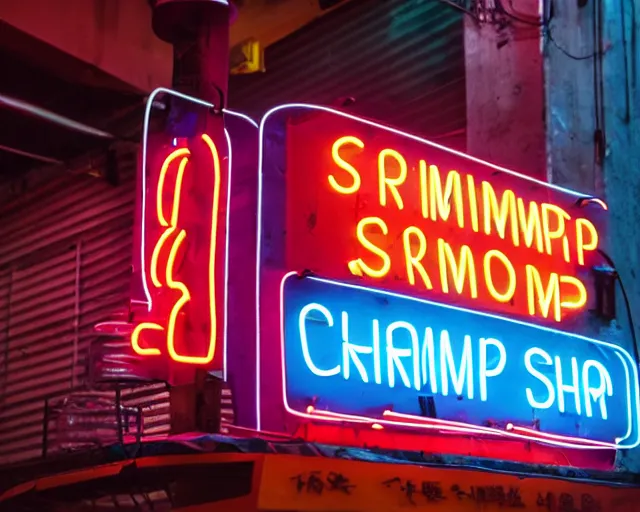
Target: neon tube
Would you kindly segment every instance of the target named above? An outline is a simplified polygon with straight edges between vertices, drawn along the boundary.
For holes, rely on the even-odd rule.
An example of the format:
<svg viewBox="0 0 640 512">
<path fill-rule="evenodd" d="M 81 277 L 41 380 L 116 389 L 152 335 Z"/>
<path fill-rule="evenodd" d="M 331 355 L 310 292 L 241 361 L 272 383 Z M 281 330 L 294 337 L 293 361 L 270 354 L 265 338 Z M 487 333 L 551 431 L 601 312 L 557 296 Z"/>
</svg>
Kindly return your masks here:
<svg viewBox="0 0 640 512">
<path fill-rule="evenodd" d="M 528 427 L 524 427 L 515 425 L 507 425 L 507 430 L 512 430 L 517 432 L 521 432 L 535 438 L 536 437 L 552 439 L 564 439 L 564 437 L 549 433 L 545 433 Z M 589 445 L 602 446 L 610 448 L 610 443 L 579 438 L 574 438 L 577 440 L 582 440 L 585 444 Z"/>
<path fill-rule="evenodd" d="M 142 218 L 145 219 L 146 209 L 146 173 L 148 156 L 147 153 L 147 146 L 149 131 L 149 119 L 154 100 L 157 95 L 162 93 L 174 96 L 187 101 L 190 101 L 206 108 L 214 108 L 214 104 L 165 88 L 157 88 L 149 95 L 146 106 L 143 127 L 142 161 L 141 165 L 142 169 Z M 152 303 L 148 284 L 146 279 L 145 264 L 144 258 L 146 241 L 145 236 L 144 222 L 143 222 L 141 234 L 141 251 L 140 260 L 143 283 L 148 309 L 150 311 Z M 248 122 L 258 129 L 258 124 L 248 116 L 244 114 L 230 110 L 223 109 L 223 113 L 238 117 Z M 232 177 L 232 171 L 230 167 L 229 172 L 229 181 Z M 230 155 L 232 150 L 230 145 L 228 149 Z"/>
<path fill-rule="evenodd" d="M 228 371 L 227 365 L 228 323 L 228 308 L 229 286 L 229 233 L 231 226 L 230 209 L 231 201 L 231 172 L 233 163 L 232 160 L 232 142 L 228 131 L 225 127 L 224 131 L 228 149 L 228 159 L 227 166 L 228 170 L 227 189 L 227 199 L 226 218 L 225 247 L 224 276 L 224 309 L 223 314 L 224 322 L 223 345 L 223 380 L 227 383 Z"/>
<path fill-rule="evenodd" d="M 455 421 L 421 417 L 389 411 L 384 411 L 382 419 L 325 411 L 320 412 L 314 408 L 311 413 L 293 410 L 288 403 L 286 393 L 286 367 L 284 357 L 284 285 L 287 279 L 299 275 L 295 272 L 288 272 L 283 276 L 280 286 L 280 325 L 282 380 L 282 393 L 285 410 L 291 414 L 302 418 L 323 420 L 330 417 L 332 421 L 340 421 L 362 423 L 377 423 L 419 429 L 443 429 L 455 431 L 473 432 L 479 435 L 491 435 L 536 442 L 568 448 L 589 449 L 631 449 L 640 445 L 640 432 L 638 432 L 634 442 L 622 446 L 621 442 L 629 438 L 634 424 L 640 425 L 640 388 L 637 368 L 628 352 L 614 344 L 556 330 L 547 327 L 534 325 L 539 329 L 601 345 L 613 349 L 622 362 L 626 372 L 628 389 L 627 400 L 627 418 L 628 430 L 626 436 L 619 438 L 613 443 L 534 431 L 536 435 L 524 427 L 511 427 L 512 431 L 473 425 Z M 470 310 L 451 305 L 442 304 L 386 291 L 314 277 L 304 277 L 311 280 L 369 292 L 374 291 L 379 294 L 427 304 L 433 304 L 446 309 L 465 312 Z M 533 324 L 514 319 L 506 318 L 494 314 L 474 312 L 474 314 L 515 324 L 528 326 Z M 629 372 L 629 367 L 633 369 L 636 397 L 636 414 L 633 416 L 633 406 L 631 402 L 631 378 Z"/>
<path fill-rule="evenodd" d="M 368 418 L 360 416 L 341 413 L 333 413 L 329 411 L 323 411 L 301 412 L 290 408 L 285 398 L 285 409 L 291 414 L 309 420 L 315 420 L 359 424 L 379 424 L 391 427 L 399 427 L 412 429 L 437 431 L 442 430 L 460 434 L 483 435 L 488 435 L 529 442 L 536 442 L 554 446 L 574 449 L 597 450 L 608 450 L 621 449 L 617 444 L 601 442 L 595 442 L 600 444 L 587 443 L 585 439 L 560 436 L 563 440 L 557 440 L 553 438 L 545 438 L 527 434 L 519 434 L 503 430 L 469 426 L 461 427 L 446 423 L 438 423 L 420 422 L 414 420 L 424 420 L 425 418 L 399 414 L 385 411 L 385 416 L 397 415 L 399 417 L 405 417 L 414 421 L 393 420 Z"/>
<path fill-rule="evenodd" d="M 533 440 L 541 440 L 546 443 L 547 440 L 572 441 L 579 445 L 598 446 L 608 449 L 617 448 L 616 444 L 570 436 L 559 435 L 547 433 L 524 427 L 520 427 L 510 423 L 506 425 L 506 432 L 515 431 L 521 431 Z M 441 420 L 434 418 L 427 418 L 407 414 L 397 413 L 390 411 L 384 411 L 383 416 L 393 418 L 420 423 L 440 425 L 449 425 L 454 428 L 468 428 L 468 424 L 453 421 Z M 489 427 L 478 426 L 471 428 L 477 433 L 505 436 L 505 431 Z"/>
<path fill-rule="evenodd" d="M 215 268 L 215 259 L 217 247 L 219 200 L 222 176 L 218 150 L 209 136 L 204 134 L 200 137 L 209 150 L 212 159 L 214 179 L 213 201 L 211 215 L 211 230 L 209 242 L 210 253 L 208 259 L 210 339 L 207 354 L 201 357 L 181 355 L 175 350 L 175 334 L 178 315 L 183 307 L 191 300 L 190 291 L 184 283 L 174 280 L 174 266 L 178 251 L 188 234 L 184 229 L 179 231 L 171 246 L 165 270 L 165 282 L 169 289 L 180 291 L 181 296 L 174 304 L 169 315 L 166 331 L 167 348 L 172 359 L 177 362 L 193 364 L 207 364 L 214 359 L 217 341 L 217 322 Z M 180 209 L 182 183 L 186 166 L 189 161 L 190 151 L 185 148 L 175 150 L 165 158 L 160 173 L 157 187 L 156 208 L 157 221 L 165 230 L 159 238 L 154 249 L 151 260 L 151 278 L 156 287 L 162 287 L 158 277 L 157 266 L 159 255 L 167 240 L 178 228 L 178 216 Z M 163 209 L 163 191 L 166 175 L 172 162 L 181 157 L 175 181 L 170 221 L 166 220 Z M 140 334 L 146 329 L 155 330 L 165 330 L 161 325 L 144 321 L 134 329 L 131 339 L 133 350 L 140 355 L 160 355 L 158 348 L 141 348 L 139 341 Z"/>
</svg>

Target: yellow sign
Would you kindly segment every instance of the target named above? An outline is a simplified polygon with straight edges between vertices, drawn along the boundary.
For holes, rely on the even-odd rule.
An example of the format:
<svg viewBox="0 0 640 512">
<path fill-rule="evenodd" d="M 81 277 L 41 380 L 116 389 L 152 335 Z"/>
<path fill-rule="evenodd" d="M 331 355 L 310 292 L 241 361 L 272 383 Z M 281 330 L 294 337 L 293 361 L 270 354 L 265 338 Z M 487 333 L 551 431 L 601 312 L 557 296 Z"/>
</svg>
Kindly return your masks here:
<svg viewBox="0 0 640 512">
<path fill-rule="evenodd" d="M 230 53 L 230 75 L 248 74 L 265 71 L 264 62 L 264 48 L 259 41 L 253 38 L 249 38 L 231 48 Z"/>
<path fill-rule="evenodd" d="M 99 487 L 99 480 L 117 478 L 125 468 L 144 472 L 151 469 L 219 465 L 235 462 L 253 462 L 253 474 L 245 476 L 252 481 L 238 482 L 246 491 L 228 499 L 205 500 L 194 505 L 189 498 L 185 504 L 174 495 L 174 509 L 186 512 L 210 512 L 216 510 L 230 510 L 236 512 L 276 511 L 375 512 L 411 511 L 458 512 L 506 512 L 519 510 L 541 512 L 639 512 L 640 488 L 610 486 L 541 477 L 527 477 L 469 469 L 454 469 L 419 466 L 412 464 L 373 463 L 360 461 L 278 454 L 201 453 L 197 454 L 147 457 L 87 468 L 43 477 L 16 486 L 0 494 L 0 504 L 12 510 L 19 504 L 35 497 L 28 494 L 57 489 L 84 483 L 88 493 Z M 172 478 L 181 483 L 179 470 Z"/>
<path fill-rule="evenodd" d="M 358 461 L 281 455 L 265 457 L 258 497 L 258 510 L 337 511 L 365 511 L 428 510 L 448 512 L 484 512 L 516 510 L 543 512 L 637 512 L 640 489 L 614 487 L 547 478 L 525 477 L 508 474 L 458 469 L 438 468 L 399 464 L 370 463 Z"/>
</svg>

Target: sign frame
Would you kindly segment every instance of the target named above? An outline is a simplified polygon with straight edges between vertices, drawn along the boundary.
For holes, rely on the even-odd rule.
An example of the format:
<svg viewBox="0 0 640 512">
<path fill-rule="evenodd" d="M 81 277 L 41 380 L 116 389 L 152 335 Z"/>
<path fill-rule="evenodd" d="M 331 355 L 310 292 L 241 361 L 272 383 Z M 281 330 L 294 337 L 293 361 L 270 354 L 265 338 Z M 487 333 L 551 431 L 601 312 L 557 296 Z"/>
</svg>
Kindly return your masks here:
<svg viewBox="0 0 640 512">
<path fill-rule="evenodd" d="M 631 355 L 623 348 L 608 342 L 591 338 L 492 314 L 480 312 L 388 291 L 312 276 L 301 277 L 297 272 L 288 272 L 282 280 L 280 291 L 281 330 L 280 335 L 280 344 L 282 356 L 282 390 L 284 407 L 291 414 L 309 420 L 343 420 L 347 423 L 390 426 L 419 431 L 449 431 L 494 436 L 522 440 L 532 440 L 559 447 L 601 450 L 622 449 L 631 449 L 640 445 L 640 386 L 638 380 L 638 370 Z M 444 310 L 461 312 L 473 316 L 496 320 L 513 325 L 521 325 L 529 328 L 548 332 L 611 349 L 621 358 L 625 357 L 625 368 L 628 391 L 627 399 L 628 427 L 627 438 L 619 438 L 613 443 L 572 436 L 551 433 L 509 423 L 506 429 L 477 425 L 465 422 L 431 418 L 387 411 L 380 417 L 369 417 L 361 415 L 327 411 L 310 406 L 304 411 L 294 409 L 289 403 L 287 393 L 287 383 L 285 335 L 285 284 L 290 279 L 306 279 L 343 288 L 362 291 L 383 297 L 399 299 L 416 303 L 435 306 Z M 633 442 L 619 444 L 631 436 L 635 429 L 635 438 Z"/>
<path fill-rule="evenodd" d="M 265 377 L 264 347 L 274 351 L 273 342 L 274 335 L 268 333 L 275 328 L 274 322 L 266 319 L 274 310 L 264 295 L 268 294 L 272 301 L 284 278 L 292 273 L 303 272 L 303 269 L 280 268 L 273 265 L 274 259 L 278 261 L 284 239 L 284 227 L 272 218 L 274 204 L 278 211 L 276 216 L 283 215 L 283 208 L 275 203 L 284 202 L 283 180 L 273 174 L 272 166 L 283 165 L 280 161 L 274 164 L 266 158 L 267 146 L 278 142 L 269 138 L 266 127 L 272 116 L 286 109 L 302 109 L 331 114 L 367 125 L 439 149 L 502 173 L 527 181 L 534 185 L 573 196 L 578 204 L 584 205 L 592 203 L 607 211 L 607 204 L 599 198 L 542 181 L 474 157 L 403 131 L 329 107 L 302 103 L 289 103 L 272 108 L 262 118 L 259 131 L 259 163 L 256 274 L 256 367 L 256 427 L 260 431 L 265 423 L 263 416 L 268 408 L 264 404 L 274 405 L 271 399 L 264 403 L 263 394 L 275 391 L 275 387 L 270 383 L 268 392 L 260 385 L 272 379 L 273 371 Z M 436 428 L 442 430 L 444 425 L 464 432 L 525 441 L 532 441 L 561 447 L 585 449 L 609 450 L 622 448 L 611 443 L 586 446 L 584 441 L 566 439 L 562 436 L 556 437 L 553 433 L 543 439 L 536 430 L 505 431 L 497 429 L 480 429 L 464 424 L 442 424 Z M 363 417 L 338 417 L 332 418 L 317 411 L 309 413 L 292 410 L 286 402 L 284 379 L 284 366 L 281 370 L 283 380 L 280 387 L 286 413 L 308 421 L 363 424 Z M 609 343 L 555 329 L 550 329 L 556 332 L 597 343 Z M 377 424 L 393 426 L 393 421 L 367 418 L 365 423 L 369 425 Z M 279 350 L 283 350 L 282 323 L 282 308 L 280 308 L 280 343 Z M 637 364 L 632 364 L 635 379 L 636 397 L 638 397 Z M 628 351 L 619 345 L 609 344 L 628 355 Z M 533 321 L 521 323 L 538 327 Z M 269 194 L 268 204 L 265 203 L 265 191 Z M 636 418 L 640 403 L 636 400 Z M 424 430 L 423 426 L 415 428 Z M 640 440 L 633 446 L 640 444 Z"/>
<path fill-rule="evenodd" d="M 216 107 L 211 103 L 168 88 L 160 87 L 153 90 L 147 98 L 143 122 L 140 170 L 137 192 L 136 215 L 136 227 L 134 253 L 131 306 L 139 311 L 150 313 L 153 307 L 153 300 L 151 294 L 145 254 L 147 244 L 154 242 L 148 240 L 146 221 L 146 214 L 148 207 L 148 180 L 150 121 L 151 113 L 159 96 L 172 97 L 182 101 L 192 103 L 196 106 L 213 111 Z M 223 282 L 217 285 L 222 288 L 223 303 L 220 308 L 223 325 L 221 339 L 217 341 L 211 361 L 201 363 L 171 359 L 171 365 L 176 363 L 182 366 L 208 366 L 214 359 L 220 361 L 220 373 L 226 381 L 228 374 L 228 361 L 229 315 L 228 311 L 229 293 L 229 271 L 230 231 L 232 220 L 231 208 L 232 190 L 234 182 L 233 144 L 231 135 L 224 122 L 224 116 L 229 116 L 245 122 L 257 129 L 259 125 L 248 116 L 242 113 L 224 108 L 219 113 L 222 119 L 227 158 L 219 158 L 222 175 L 226 172 L 225 203 L 219 206 L 225 209 L 224 223 L 217 229 L 224 229 L 224 253 L 221 261 L 216 262 L 216 266 L 223 265 Z M 165 358 L 165 354 L 161 346 L 158 354 L 140 354 L 132 341 L 132 349 L 147 360 L 156 359 L 148 356 L 160 355 Z M 170 381 L 175 377 L 175 373 L 170 370 L 168 375 Z M 166 377 L 167 370 L 160 370 L 161 374 Z M 221 352 L 221 357 L 216 356 Z"/>
</svg>

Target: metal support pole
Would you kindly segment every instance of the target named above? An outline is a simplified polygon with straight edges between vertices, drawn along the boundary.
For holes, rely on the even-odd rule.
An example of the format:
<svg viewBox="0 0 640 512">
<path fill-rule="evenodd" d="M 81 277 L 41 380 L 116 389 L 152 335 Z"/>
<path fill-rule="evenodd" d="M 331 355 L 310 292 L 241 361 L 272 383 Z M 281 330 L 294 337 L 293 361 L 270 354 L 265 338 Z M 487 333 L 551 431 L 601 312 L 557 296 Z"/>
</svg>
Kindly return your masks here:
<svg viewBox="0 0 640 512">
<path fill-rule="evenodd" d="M 154 4 L 153 19 L 153 29 L 157 36 L 173 45 L 173 88 L 213 104 L 217 115 L 212 122 L 220 123 L 220 132 L 224 127 L 222 110 L 226 105 L 229 69 L 229 34 L 230 8 L 228 0 L 159 0 Z M 171 432 L 175 434 L 193 431 L 215 432 L 219 430 L 220 401 L 219 396 L 222 382 L 212 377 L 205 370 L 199 369 L 194 371 L 188 383 L 170 388 Z"/>
<path fill-rule="evenodd" d="M 173 45 L 173 87 L 181 92 L 195 96 L 214 104 L 221 110 L 225 105 L 228 84 L 229 56 L 229 31 L 230 9 L 227 0 L 159 0 L 154 7 L 153 20 L 153 28 L 157 36 Z"/>
</svg>

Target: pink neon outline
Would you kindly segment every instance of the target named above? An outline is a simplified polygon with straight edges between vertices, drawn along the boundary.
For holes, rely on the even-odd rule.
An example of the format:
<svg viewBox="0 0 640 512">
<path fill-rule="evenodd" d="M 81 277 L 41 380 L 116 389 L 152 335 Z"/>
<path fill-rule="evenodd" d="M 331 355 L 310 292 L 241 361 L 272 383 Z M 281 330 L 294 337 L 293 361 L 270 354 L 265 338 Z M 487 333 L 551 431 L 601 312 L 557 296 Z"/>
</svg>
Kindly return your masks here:
<svg viewBox="0 0 640 512">
<path fill-rule="evenodd" d="M 261 407 L 260 384 L 261 372 L 259 356 L 261 351 L 260 326 L 260 302 L 261 280 L 260 276 L 262 232 L 262 200 L 264 145 L 264 129 L 266 122 L 270 116 L 280 110 L 291 108 L 306 108 L 330 113 L 396 134 L 460 157 L 550 189 L 565 193 L 574 196 L 581 197 L 585 195 L 570 189 L 547 183 L 461 152 L 388 126 L 328 107 L 317 105 L 301 103 L 290 103 L 276 106 L 265 113 L 260 121 L 259 130 L 258 183 L 257 236 L 256 271 L 256 390 L 255 396 L 256 406 L 256 428 L 260 431 L 261 423 Z M 599 198 L 592 197 L 591 199 L 597 199 L 605 210 L 609 210 L 606 202 Z"/>
<path fill-rule="evenodd" d="M 511 431 L 520 431 L 528 434 L 527 438 L 538 440 L 546 443 L 547 439 L 552 440 L 565 441 L 569 440 L 574 442 L 582 447 L 586 446 L 590 448 L 592 446 L 601 447 L 604 449 L 615 449 L 618 445 L 611 443 L 572 436 L 567 436 L 547 433 L 524 427 L 520 427 L 509 423 L 504 431 L 499 429 L 488 427 L 477 426 L 476 432 L 481 432 L 484 434 L 496 434 L 496 430 L 502 436 Z M 398 413 L 391 411 L 384 411 L 383 416 L 394 417 L 402 419 L 414 421 L 418 423 L 435 424 L 447 423 L 457 425 L 469 425 L 462 422 L 458 422 L 428 418 L 406 414 Z"/>
<path fill-rule="evenodd" d="M 408 426 L 411 428 L 429 428 L 435 430 L 457 433 L 463 433 L 478 434 L 483 427 L 473 428 L 469 428 L 467 424 L 444 420 L 427 421 L 432 418 L 417 417 L 410 415 L 406 415 L 389 411 L 384 411 L 383 416 L 396 416 L 401 419 L 404 418 L 408 420 L 420 420 L 418 421 L 399 421 L 383 420 L 385 418 L 375 419 L 364 416 L 354 415 L 343 413 L 338 413 L 326 410 L 313 409 L 313 411 L 305 413 L 312 417 L 325 420 L 316 416 L 325 416 L 331 418 L 335 421 L 339 420 L 343 422 L 347 421 L 350 423 L 364 423 L 368 424 L 384 422 L 393 426 Z M 487 428 L 487 430 L 481 430 L 482 434 L 498 436 L 502 436 L 502 431 Z M 294 410 L 294 414 L 300 412 Z"/>
<path fill-rule="evenodd" d="M 280 288 L 280 327 L 283 403 L 286 411 L 295 416 L 315 420 L 356 423 L 376 423 L 411 428 L 436 430 L 440 429 L 466 433 L 472 433 L 524 440 L 568 448 L 587 449 L 630 449 L 640 445 L 640 431 L 634 445 L 622 446 L 618 443 L 629 437 L 633 426 L 630 382 L 627 374 L 628 429 L 626 437 L 616 439 L 617 443 L 613 443 L 535 431 L 535 435 L 527 435 L 527 428 L 512 426 L 513 430 L 521 430 L 521 434 L 489 427 L 478 426 L 456 421 L 427 418 L 389 411 L 384 411 L 382 419 L 314 409 L 312 414 L 295 410 L 289 406 L 286 394 L 286 370 L 284 354 L 284 286 L 288 278 L 299 275 L 295 272 L 288 272 L 282 278 Z M 620 354 L 624 354 L 633 364 L 632 358 L 626 350 L 610 343 L 527 323 L 517 320 L 486 313 L 477 312 L 454 306 L 380 290 L 314 277 L 305 277 L 308 279 L 410 300 L 417 302 L 430 304 L 449 309 L 491 318 L 496 318 L 511 323 L 528 326 L 597 344 L 606 346 L 614 350 L 623 362 L 624 369 L 628 371 L 626 363 Z M 637 377 L 637 368 L 632 364 L 635 376 L 636 406 L 636 421 L 640 421 L 640 398 Z M 385 420 L 384 416 L 414 421 L 401 421 Z"/>
<path fill-rule="evenodd" d="M 425 418 L 386 411 L 384 415 L 407 419 L 407 421 L 395 420 L 373 419 L 361 416 L 315 410 L 311 413 L 304 413 L 291 409 L 287 409 L 291 414 L 313 420 L 330 421 L 354 424 L 371 424 L 378 423 L 393 427 L 400 427 L 412 429 L 423 429 L 459 434 L 489 435 L 501 438 L 512 439 L 577 449 L 600 449 L 605 450 L 619 449 L 616 445 L 594 442 L 580 438 L 572 438 L 567 435 L 566 439 L 575 440 L 576 443 L 566 443 L 531 435 L 523 435 L 513 434 L 508 431 L 487 428 L 486 430 L 462 427 L 456 426 L 445 420 L 440 420 L 440 423 L 432 423 Z M 469 425 L 462 422 L 461 425 Z"/>
<path fill-rule="evenodd" d="M 534 437 L 544 437 L 552 439 L 555 439 L 563 436 L 558 436 L 554 434 L 542 432 L 531 428 L 514 425 L 512 425 L 510 430 L 519 431 L 525 433 Z M 587 444 L 598 445 L 608 447 L 610 446 L 610 443 L 600 441 L 590 440 L 584 439 L 586 445 Z M 581 438 L 574 438 L 577 439 L 583 439 Z"/>
<path fill-rule="evenodd" d="M 339 420 L 344 422 L 347 415 L 349 418 L 348 423 L 371 424 L 379 423 L 381 419 L 375 419 L 364 416 L 346 414 L 344 413 L 338 413 L 326 410 L 314 409 L 310 412 L 308 407 L 306 414 L 316 417 L 320 415 L 323 420 L 322 415 L 335 421 Z M 456 422 L 448 422 L 444 420 L 439 420 L 443 425 L 438 425 L 434 424 L 433 429 L 440 430 L 446 430 L 456 432 L 477 433 L 477 430 L 466 427 L 466 424 L 459 424 L 464 426 L 459 427 L 447 424 Z M 393 421 L 392 425 L 415 425 L 415 423 L 399 422 Z M 487 433 L 495 435 L 494 431 Z M 422 423 L 428 424 L 430 422 L 423 422 Z M 425 419 L 420 417 L 420 421 Z M 390 411 L 385 411 L 386 413 Z"/>
<path fill-rule="evenodd" d="M 147 301 L 135 300 L 131 302 L 146 305 L 149 312 L 152 307 L 152 300 L 147 279 L 144 257 L 146 243 L 145 228 L 147 176 L 146 172 L 147 164 L 147 146 L 149 131 L 149 120 L 154 99 L 158 95 L 162 93 L 174 96 L 207 108 L 214 108 L 213 104 L 197 98 L 163 87 L 153 90 L 147 100 L 143 124 L 142 151 L 142 192 L 141 207 L 140 256 L 142 283 Z M 227 377 L 228 314 L 228 281 L 230 217 L 232 173 L 232 146 L 230 137 L 226 128 L 224 130 L 228 149 L 228 175 L 225 232 L 225 270 L 224 309 L 223 316 L 224 320 L 223 343 L 223 366 L 222 370 L 224 381 Z M 259 125 L 247 115 L 223 108 L 223 113 L 242 118 L 257 129 Z M 228 5 L 226 0 L 221 1 Z"/>
<path fill-rule="evenodd" d="M 572 438 L 568 436 L 565 438 L 576 440 L 575 444 L 564 443 L 545 439 L 537 436 L 513 434 L 509 432 L 486 427 L 470 428 L 468 424 L 458 423 L 465 426 L 456 426 L 456 422 L 441 420 L 428 421 L 433 419 L 385 411 L 384 416 L 404 418 L 408 421 L 377 419 L 360 416 L 315 409 L 310 413 L 301 412 L 290 408 L 285 401 L 285 406 L 290 414 L 312 420 L 328 421 L 355 424 L 365 424 L 372 425 L 376 423 L 382 424 L 392 427 L 401 427 L 413 429 L 424 429 L 436 431 L 443 431 L 456 434 L 466 434 L 487 435 L 535 442 L 571 448 L 588 449 L 616 449 L 616 445 L 608 444 L 604 442 L 593 442 L 580 438 Z"/>
</svg>

